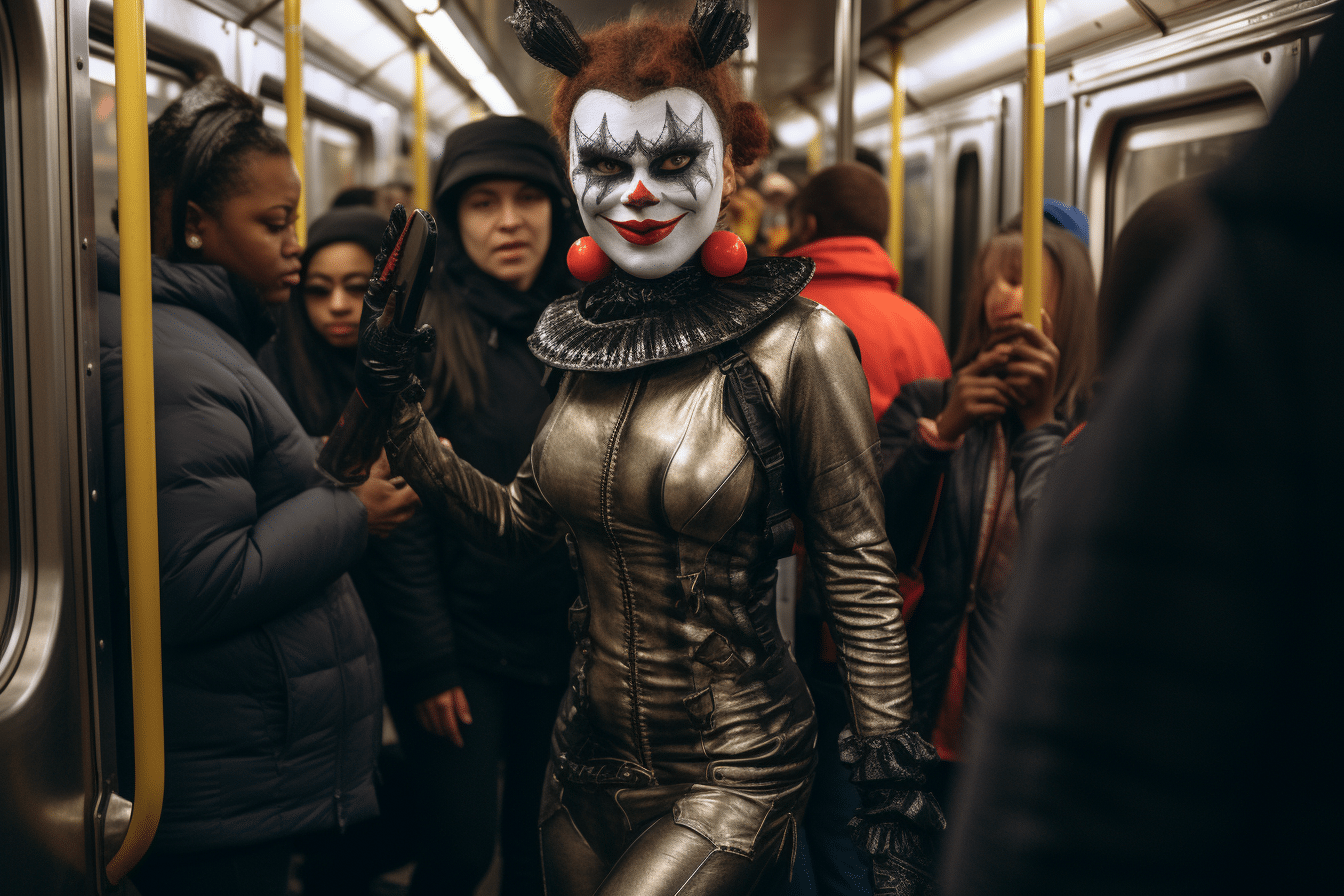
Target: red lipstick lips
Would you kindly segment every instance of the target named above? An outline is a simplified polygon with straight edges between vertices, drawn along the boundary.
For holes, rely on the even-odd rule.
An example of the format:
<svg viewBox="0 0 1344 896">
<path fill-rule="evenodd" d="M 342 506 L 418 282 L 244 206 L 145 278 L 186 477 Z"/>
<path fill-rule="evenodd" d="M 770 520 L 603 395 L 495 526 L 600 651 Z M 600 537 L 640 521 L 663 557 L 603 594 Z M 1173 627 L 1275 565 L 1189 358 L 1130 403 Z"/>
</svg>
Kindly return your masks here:
<svg viewBox="0 0 1344 896">
<path fill-rule="evenodd" d="M 649 220 L 641 221 L 617 221 L 601 216 L 614 226 L 619 234 L 629 242 L 639 245 L 651 245 L 660 241 L 670 234 L 686 213 L 666 221 Z"/>
</svg>

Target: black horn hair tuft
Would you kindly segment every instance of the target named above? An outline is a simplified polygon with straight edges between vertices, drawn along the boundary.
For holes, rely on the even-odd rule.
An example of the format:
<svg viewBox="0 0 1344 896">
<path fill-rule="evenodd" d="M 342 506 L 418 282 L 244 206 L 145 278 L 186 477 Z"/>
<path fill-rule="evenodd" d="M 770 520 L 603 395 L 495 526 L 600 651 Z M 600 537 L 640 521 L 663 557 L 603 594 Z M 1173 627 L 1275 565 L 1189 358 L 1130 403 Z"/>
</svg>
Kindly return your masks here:
<svg viewBox="0 0 1344 896">
<path fill-rule="evenodd" d="M 578 34 L 569 18 L 558 8 L 545 0 L 515 0 L 513 13 L 507 21 L 511 24 L 521 45 L 532 58 L 568 77 L 574 77 L 589 59 L 589 48 Z"/>
<path fill-rule="evenodd" d="M 747 46 L 750 17 L 741 7 L 738 0 L 697 0 L 690 22 L 690 27 L 706 68 L 712 68 L 727 60 L 731 55 Z"/>
</svg>

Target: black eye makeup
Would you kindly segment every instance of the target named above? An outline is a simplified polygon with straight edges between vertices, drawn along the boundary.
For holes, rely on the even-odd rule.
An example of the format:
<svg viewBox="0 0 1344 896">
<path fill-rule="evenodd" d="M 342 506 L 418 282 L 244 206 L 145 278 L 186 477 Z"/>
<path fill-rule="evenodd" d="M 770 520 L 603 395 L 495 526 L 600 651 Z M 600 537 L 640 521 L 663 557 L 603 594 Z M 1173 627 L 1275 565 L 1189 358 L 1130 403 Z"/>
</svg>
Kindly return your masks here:
<svg viewBox="0 0 1344 896">
<path fill-rule="evenodd" d="M 681 171 L 693 163 L 698 154 L 693 151 L 674 151 L 656 162 L 652 167 L 655 172 L 676 173 Z"/>
<path fill-rule="evenodd" d="M 713 144 L 704 139 L 704 108 L 689 122 L 680 119 L 669 103 L 665 103 L 664 125 L 657 138 L 651 141 L 646 139 L 637 130 L 628 143 L 622 143 L 612 135 L 605 114 L 596 134 L 586 134 L 574 123 L 574 141 L 579 162 L 570 174 L 576 182 L 581 174 L 585 183 L 580 199 L 588 201 L 591 190 L 599 191 L 593 203 L 600 205 L 610 194 L 628 180 L 637 153 L 652 161 L 649 176 L 682 186 L 698 201 L 697 187 L 701 180 L 712 187 L 713 181 L 707 161 L 713 159 Z"/>
</svg>

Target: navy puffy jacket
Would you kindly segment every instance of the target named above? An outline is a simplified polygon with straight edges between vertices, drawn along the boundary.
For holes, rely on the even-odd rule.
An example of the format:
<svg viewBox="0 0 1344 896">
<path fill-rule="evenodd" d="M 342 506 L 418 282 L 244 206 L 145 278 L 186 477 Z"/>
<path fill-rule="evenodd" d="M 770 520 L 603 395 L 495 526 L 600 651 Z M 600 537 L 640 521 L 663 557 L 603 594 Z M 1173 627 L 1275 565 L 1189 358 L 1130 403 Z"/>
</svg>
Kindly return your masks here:
<svg viewBox="0 0 1344 896">
<path fill-rule="evenodd" d="M 381 732 L 381 684 L 375 640 L 346 570 L 362 553 L 367 535 L 366 511 L 353 493 L 326 483 L 315 467 L 316 446 L 251 356 L 269 330 L 260 301 L 217 266 L 169 263 L 155 258 L 153 300 L 157 466 L 167 768 L 165 804 L 155 849 L 191 851 L 249 844 L 352 823 L 377 814 L 372 775 Z M 100 241 L 98 257 L 103 414 L 111 519 L 121 557 L 125 558 L 125 502 L 118 255 L 115 241 Z"/>
</svg>

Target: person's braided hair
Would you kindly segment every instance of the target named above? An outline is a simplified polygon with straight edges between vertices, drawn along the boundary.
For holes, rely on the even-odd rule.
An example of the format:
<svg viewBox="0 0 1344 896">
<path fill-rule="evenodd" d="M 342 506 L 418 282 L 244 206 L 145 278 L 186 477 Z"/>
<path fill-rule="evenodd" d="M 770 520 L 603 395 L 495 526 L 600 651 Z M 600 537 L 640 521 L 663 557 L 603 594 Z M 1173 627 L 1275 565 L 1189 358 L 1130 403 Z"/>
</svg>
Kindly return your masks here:
<svg viewBox="0 0 1344 896">
<path fill-rule="evenodd" d="M 152 238 L 155 252 L 175 260 L 190 260 L 198 253 L 186 246 L 184 233 L 187 202 L 194 202 L 210 214 L 217 214 L 223 202 L 246 188 L 245 173 L 249 154 L 289 155 L 287 144 L 263 121 L 261 102 L 221 77 L 211 75 L 182 94 L 150 126 L 148 136 L 151 201 L 153 205 Z"/>
</svg>

